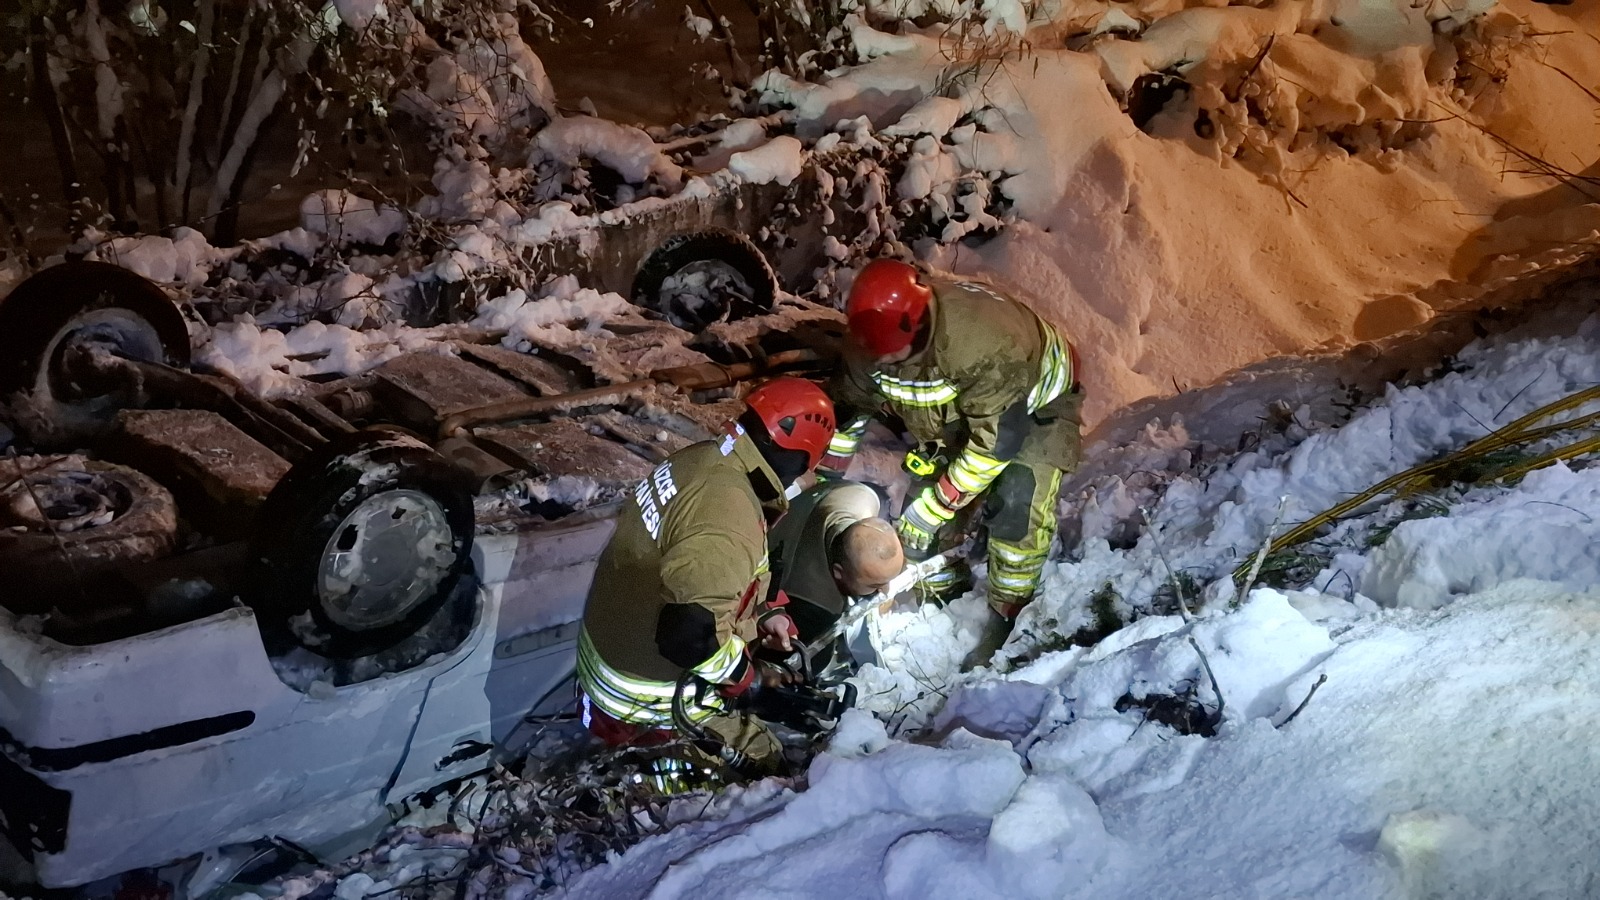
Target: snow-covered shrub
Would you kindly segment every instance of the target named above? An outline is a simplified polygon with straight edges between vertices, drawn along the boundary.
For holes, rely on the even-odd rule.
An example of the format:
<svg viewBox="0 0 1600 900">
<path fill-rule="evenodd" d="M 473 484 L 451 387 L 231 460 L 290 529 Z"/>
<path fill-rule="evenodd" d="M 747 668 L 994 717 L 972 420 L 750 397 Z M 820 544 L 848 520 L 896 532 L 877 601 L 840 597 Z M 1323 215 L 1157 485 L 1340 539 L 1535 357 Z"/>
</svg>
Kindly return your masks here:
<svg viewBox="0 0 1600 900">
<path fill-rule="evenodd" d="M 224 244 L 231 243 L 239 204 L 251 199 L 242 193 L 263 143 L 293 135 L 297 150 L 283 175 L 293 175 L 318 156 L 333 159 L 323 142 L 335 137 L 347 150 L 340 164 L 353 164 L 357 145 L 387 147 L 394 142 L 391 112 L 400 111 L 434 131 L 435 141 L 481 145 L 492 150 L 553 117 L 554 100 L 542 66 L 521 36 L 521 26 L 548 26 L 550 20 L 529 0 L 462 0 L 403 3 L 386 0 L 254 0 L 242 4 L 207 0 L 139 0 L 125 5 L 99 0 L 37 0 L 24 14 L 0 18 L 0 36 L 27 51 L 14 59 L 27 78 L 30 102 L 47 126 L 69 206 L 66 225 L 75 236 L 92 223 L 127 232 L 186 225 L 204 228 Z"/>
</svg>

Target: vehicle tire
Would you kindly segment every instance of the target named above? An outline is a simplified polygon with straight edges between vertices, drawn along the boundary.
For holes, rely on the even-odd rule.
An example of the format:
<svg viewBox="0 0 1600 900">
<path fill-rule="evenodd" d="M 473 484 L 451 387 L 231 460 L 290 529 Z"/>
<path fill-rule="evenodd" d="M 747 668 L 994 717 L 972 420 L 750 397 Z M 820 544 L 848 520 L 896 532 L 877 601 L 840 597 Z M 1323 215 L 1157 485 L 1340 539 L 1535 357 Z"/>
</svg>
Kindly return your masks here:
<svg viewBox="0 0 1600 900">
<path fill-rule="evenodd" d="M 177 508 L 171 493 L 147 476 L 125 467 L 71 455 L 51 457 L 15 457 L 0 464 L 0 572 L 5 573 L 5 606 L 20 614 L 43 613 L 54 607 L 72 616 L 92 616 L 91 607 L 106 596 L 96 582 L 111 570 L 125 564 L 155 560 L 169 555 L 176 546 Z"/>
<path fill-rule="evenodd" d="M 632 285 L 632 302 L 659 313 L 678 328 L 697 333 L 716 321 L 745 318 L 771 311 L 779 289 L 776 275 L 761 250 L 745 236 L 724 228 L 675 235 L 662 242 L 641 265 Z"/>
<path fill-rule="evenodd" d="M 268 628 L 287 629 L 292 640 L 324 656 L 341 660 L 383 652 L 423 628 L 451 596 L 459 580 L 470 575 L 474 520 L 472 495 L 459 471 L 427 445 L 398 429 L 377 428 L 355 433 L 319 449 L 281 478 L 259 511 L 250 549 L 259 571 L 251 601 Z"/>
<path fill-rule="evenodd" d="M 68 345 L 84 340 L 112 345 L 118 353 L 136 360 L 186 367 L 191 359 L 188 332 L 182 314 L 158 285 L 127 269 L 104 262 L 72 261 L 48 268 L 23 281 L 0 302 L 0 399 L 7 404 L 22 436 L 37 446 L 58 446 L 97 435 L 111 425 L 116 411 L 139 402 L 131 389 L 99 394 L 72 383 L 60 366 Z"/>
</svg>

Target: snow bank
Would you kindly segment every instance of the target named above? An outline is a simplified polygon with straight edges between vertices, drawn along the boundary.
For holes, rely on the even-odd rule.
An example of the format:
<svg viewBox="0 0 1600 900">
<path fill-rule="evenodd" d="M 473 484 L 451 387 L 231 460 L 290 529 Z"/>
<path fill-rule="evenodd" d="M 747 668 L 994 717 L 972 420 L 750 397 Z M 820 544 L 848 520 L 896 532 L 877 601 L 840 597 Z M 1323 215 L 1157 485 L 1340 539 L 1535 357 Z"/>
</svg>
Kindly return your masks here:
<svg viewBox="0 0 1600 900">
<path fill-rule="evenodd" d="M 1458 353 L 1454 371 L 1425 385 L 1394 389 L 1336 429 L 1304 421 L 1299 436 L 1267 439 L 1255 450 L 1226 456 L 1188 477 L 1194 451 L 1180 430 L 1149 429 L 1142 452 L 1127 453 L 1124 471 L 1172 467 L 1153 512 L 1163 537 L 1160 552 L 1148 535 L 1127 550 L 1088 540 L 1077 559 L 1051 562 L 1043 595 L 1025 615 L 1011 651 L 1032 647 L 1013 672 L 952 675 L 982 608 L 971 595 L 948 608 L 885 616 L 886 666 L 862 672 L 863 699 L 901 733 L 950 754 L 1002 742 L 1020 757 L 1025 778 L 1001 811 L 964 832 L 949 825 L 908 836 L 901 810 L 951 786 L 931 774 L 885 799 L 875 783 L 853 782 L 850 827 L 827 837 L 802 828 L 796 800 L 762 820 L 760 836 L 771 872 L 794 867 L 856 873 L 805 885 L 777 884 L 795 897 L 1005 896 L 1096 897 L 1207 896 L 1428 897 L 1581 896 L 1600 870 L 1586 849 L 1595 838 L 1589 807 L 1596 765 L 1581 736 L 1600 723 L 1600 703 L 1584 688 L 1597 674 L 1589 647 L 1600 612 L 1600 575 L 1592 550 L 1600 514 L 1600 469 L 1556 465 L 1514 485 L 1466 488 L 1443 516 L 1402 522 L 1379 546 L 1339 557 L 1355 581 L 1333 581 L 1332 592 L 1258 589 L 1233 610 L 1224 595 L 1191 596 L 1200 616 L 1146 616 L 1089 648 L 1049 649 L 1078 626 L 1088 596 L 1109 582 L 1128 597 L 1156 592 L 1168 578 L 1162 551 L 1181 572 L 1222 575 L 1262 538 L 1283 493 L 1291 494 L 1290 521 L 1600 379 L 1600 319 L 1592 316 L 1570 335 L 1483 340 Z M 641 874 L 709 850 L 703 836 L 681 831 L 642 846 L 573 887 L 647 895 Z M 892 780 L 903 744 L 857 711 L 845 718 L 811 792 L 826 792 L 833 759 L 847 757 L 864 771 Z M 1177 699 L 1208 717 L 1224 709 L 1211 738 L 1147 719 L 1143 707 Z M 707 870 L 691 867 L 670 895 L 719 890 Z M 1373 600 L 1434 609 L 1380 610 Z"/>
<path fill-rule="evenodd" d="M 1388 540 L 1371 554 L 1360 583 L 1361 593 L 1381 603 L 1427 609 L 1440 608 L 1458 595 L 1475 592 L 1519 578 L 1534 578 L 1562 584 L 1575 591 L 1600 583 L 1600 522 L 1587 511 L 1600 508 L 1600 469 L 1574 471 L 1560 463 L 1530 474 L 1517 491 L 1462 502 L 1445 517 L 1400 522 Z"/>
<path fill-rule="evenodd" d="M 937 747 L 889 742 L 858 718 L 846 722 L 832 752 L 817 759 L 808 790 L 737 830 L 709 833 L 695 825 L 645 842 L 615 862 L 577 878 L 559 896 L 736 897 L 750 886 L 727 873 L 759 871 L 764 892 L 799 898 L 973 896 L 1143 898 L 1162 896 L 1470 897 L 1579 896 L 1600 870 L 1592 855 L 1592 805 L 1600 800 L 1600 773 L 1583 737 L 1600 725 L 1600 700 L 1584 687 L 1600 674 L 1589 647 L 1600 594 L 1572 593 L 1549 583 L 1521 581 L 1459 600 L 1439 614 L 1403 613 L 1359 625 L 1335 639 L 1297 614 L 1277 592 L 1261 591 L 1239 614 L 1209 619 L 1080 663 L 1044 687 L 1021 681 L 989 684 L 988 705 L 1034 707 L 1045 691 L 1050 714 L 1014 745 L 956 730 Z M 1185 736 L 1113 705 L 1128 687 L 1167 690 L 1195 674 L 1190 635 L 1207 647 L 1232 712 L 1215 739 Z M 1298 716 L 1284 723 L 1320 677 L 1327 680 Z M 1248 669 L 1229 668 L 1232 653 L 1255 660 Z"/>
<path fill-rule="evenodd" d="M 978 44 L 933 27 L 924 33 L 904 24 L 892 36 L 853 21 L 855 48 L 872 61 L 812 86 L 769 74 L 756 84 L 766 104 L 792 107 L 798 135 L 816 139 L 844 119 L 865 115 L 881 135 L 908 141 L 909 158 L 894 190 L 900 199 L 925 199 L 959 226 L 917 250 L 938 267 L 993 276 L 1026 294 L 1079 344 L 1089 382 L 1085 416 L 1091 424 L 1131 401 L 1209 382 L 1225 371 L 1274 353 L 1388 334 L 1457 301 L 1507 261 L 1587 239 L 1600 228 L 1600 207 L 1543 179 L 1506 172 L 1506 149 L 1480 128 L 1579 172 L 1593 165 L 1600 142 L 1594 101 L 1573 84 L 1600 84 L 1600 59 L 1584 24 L 1529 0 L 1506 0 L 1499 9 L 1477 2 L 1458 4 L 1290 2 L 1263 7 L 1146 5 L 1133 12 L 1151 24 L 1137 37 L 1076 38 L 1100 12 L 1050 4 L 1038 6 L 1028 42 Z M 1163 72 L 1183 78 L 1182 89 L 1153 118 L 1137 123 L 1121 104 L 1143 77 Z M 974 216 L 990 199 L 962 194 L 973 181 L 988 183 L 1016 217 L 995 239 L 975 247 L 951 242 L 991 223 Z M 943 15 L 960 14 L 951 4 L 884 4 L 877 17 L 923 7 Z M 989 24 L 1018 25 L 995 4 L 982 5 Z M 1407 315 L 1388 315 L 1398 297 Z"/>
</svg>

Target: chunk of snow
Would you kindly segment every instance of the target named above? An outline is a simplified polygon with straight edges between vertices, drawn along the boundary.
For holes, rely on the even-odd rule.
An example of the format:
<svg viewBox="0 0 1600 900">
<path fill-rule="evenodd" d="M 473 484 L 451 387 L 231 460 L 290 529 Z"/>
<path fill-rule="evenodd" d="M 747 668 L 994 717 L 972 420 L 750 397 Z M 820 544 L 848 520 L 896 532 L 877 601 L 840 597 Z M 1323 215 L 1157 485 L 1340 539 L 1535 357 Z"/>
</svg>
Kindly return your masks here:
<svg viewBox="0 0 1600 900">
<path fill-rule="evenodd" d="M 545 159 L 576 166 L 585 156 L 613 170 L 630 184 L 641 184 L 653 177 L 674 191 L 682 184 L 683 173 L 681 168 L 667 159 L 650 135 L 641 129 L 593 117 L 579 116 L 557 118 L 536 134 L 528 165 L 535 166 Z"/>
<path fill-rule="evenodd" d="M 340 18 L 346 26 L 358 32 L 366 30 L 374 21 L 388 18 L 388 11 L 383 0 L 331 0 Z"/>
<path fill-rule="evenodd" d="M 302 202 L 300 208 L 300 224 L 308 233 L 328 238 L 334 244 L 359 243 L 382 245 L 405 229 L 406 219 L 402 212 L 391 207 L 381 206 L 372 201 L 341 189 L 326 189 L 309 194 Z"/>
<path fill-rule="evenodd" d="M 744 180 L 754 184 L 776 183 L 788 186 L 802 173 L 805 163 L 804 148 L 799 140 L 791 136 L 783 135 L 775 138 L 760 147 L 732 154 L 728 166 L 729 170 Z"/>
<path fill-rule="evenodd" d="M 684 23 L 697 40 L 702 41 L 709 39 L 714 31 L 714 23 L 709 19 L 695 14 L 688 6 L 684 8 Z"/>
</svg>

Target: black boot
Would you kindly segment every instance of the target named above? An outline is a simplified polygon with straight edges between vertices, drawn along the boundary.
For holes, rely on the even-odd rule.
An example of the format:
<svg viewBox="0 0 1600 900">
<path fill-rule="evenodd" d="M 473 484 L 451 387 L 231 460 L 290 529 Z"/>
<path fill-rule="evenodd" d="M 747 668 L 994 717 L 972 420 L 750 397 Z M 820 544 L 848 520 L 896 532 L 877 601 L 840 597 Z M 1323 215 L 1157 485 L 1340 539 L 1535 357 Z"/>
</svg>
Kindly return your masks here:
<svg viewBox="0 0 1600 900">
<path fill-rule="evenodd" d="M 1015 625 L 1015 618 L 1002 615 L 991 606 L 987 610 L 987 617 L 983 626 L 978 645 L 965 657 L 961 666 L 961 671 L 966 672 L 982 666 L 988 665 L 995 654 L 1005 643 Z"/>
</svg>

